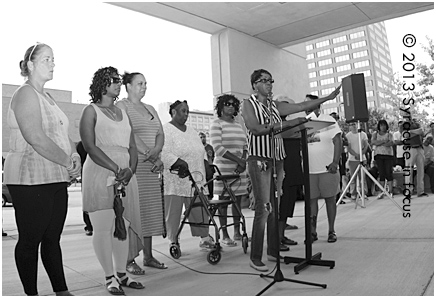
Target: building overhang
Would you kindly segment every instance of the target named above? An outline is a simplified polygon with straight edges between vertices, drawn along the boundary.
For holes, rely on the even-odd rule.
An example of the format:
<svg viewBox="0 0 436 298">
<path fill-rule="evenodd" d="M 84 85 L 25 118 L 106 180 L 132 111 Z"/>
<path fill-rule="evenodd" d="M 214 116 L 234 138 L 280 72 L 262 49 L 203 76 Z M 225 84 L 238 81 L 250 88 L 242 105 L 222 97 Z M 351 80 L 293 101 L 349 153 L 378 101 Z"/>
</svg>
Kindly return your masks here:
<svg viewBox="0 0 436 298">
<path fill-rule="evenodd" d="M 416 13 L 434 9 L 434 2 L 159 2 L 106 2 L 113 5 L 155 17 L 195 29 L 212 35 L 228 28 L 235 30 L 282 48 L 358 27 Z"/>
</svg>

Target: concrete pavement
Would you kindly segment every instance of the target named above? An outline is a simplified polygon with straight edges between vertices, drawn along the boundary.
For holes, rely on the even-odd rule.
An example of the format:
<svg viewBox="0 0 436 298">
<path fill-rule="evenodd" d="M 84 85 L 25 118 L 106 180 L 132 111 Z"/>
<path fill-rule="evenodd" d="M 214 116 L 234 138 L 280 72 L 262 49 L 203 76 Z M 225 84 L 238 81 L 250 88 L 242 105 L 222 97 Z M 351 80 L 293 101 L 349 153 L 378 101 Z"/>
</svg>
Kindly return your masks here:
<svg viewBox="0 0 436 298">
<path fill-rule="evenodd" d="M 284 281 L 275 284 L 263 295 L 286 296 L 290 295 L 307 296 L 328 296 L 339 295 L 343 296 L 402 295 L 434 295 L 434 195 L 422 198 L 412 197 L 411 204 L 410 218 L 404 218 L 399 209 L 388 199 L 377 200 L 372 196 L 366 203 L 366 208 L 355 208 L 355 204 L 349 201 L 344 205 L 339 205 L 336 221 L 337 243 L 327 243 L 327 221 L 325 208 L 321 200 L 318 224 L 319 240 L 313 244 L 313 253 L 322 252 L 322 259 L 333 260 L 337 263 L 334 268 L 310 266 L 296 275 L 294 271 L 294 264 L 281 264 L 281 270 L 285 278 L 327 284 L 327 289 Z M 224 247 L 221 261 L 216 265 L 210 265 L 206 259 L 206 253 L 198 250 L 199 239 L 190 235 L 189 227 L 184 227 L 181 236 L 182 257 L 176 260 L 171 257 L 168 251 L 168 241 L 160 237 L 153 237 L 154 256 L 170 268 L 163 270 L 145 267 L 146 275 L 135 277 L 147 287 L 143 290 L 125 289 L 126 295 L 149 296 L 247 296 L 255 295 L 270 283 L 271 279 L 261 278 L 258 272 L 248 266 L 250 247 L 245 255 L 239 242 L 237 247 Z M 104 274 L 95 256 L 92 245 L 92 237 L 86 236 L 83 230 L 80 202 L 80 192 L 70 188 L 70 208 L 61 242 L 66 276 L 69 288 L 74 295 L 93 296 L 105 296 L 109 295 L 104 286 Z M 24 295 L 15 265 L 13 253 L 17 238 L 16 228 L 14 231 L 13 207 L 3 208 L 4 226 L 9 235 L 2 238 L 2 295 L 13 296 Z M 305 253 L 304 240 L 304 203 L 298 200 L 295 211 L 295 217 L 287 222 L 299 226 L 298 230 L 286 231 L 287 236 L 299 242 L 298 246 L 294 246 L 283 256 L 304 257 Z M 40 262 L 38 281 L 39 295 L 53 295 L 45 270 Z M 248 234 L 251 234 L 253 211 L 244 209 Z M 403 207 L 402 197 L 397 195 L 394 200 Z M 272 271 L 275 263 L 264 260 Z M 141 265 L 141 256 L 135 260 Z"/>
</svg>

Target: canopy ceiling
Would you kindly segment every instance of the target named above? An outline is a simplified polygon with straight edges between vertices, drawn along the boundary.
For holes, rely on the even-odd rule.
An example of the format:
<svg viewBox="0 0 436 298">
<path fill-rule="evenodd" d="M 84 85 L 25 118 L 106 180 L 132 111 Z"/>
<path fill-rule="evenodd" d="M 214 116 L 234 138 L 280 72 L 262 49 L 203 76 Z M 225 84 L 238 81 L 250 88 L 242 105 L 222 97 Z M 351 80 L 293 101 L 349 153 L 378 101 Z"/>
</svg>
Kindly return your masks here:
<svg viewBox="0 0 436 298">
<path fill-rule="evenodd" d="M 346 30 L 394 18 L 428 10 L 434 9 L 434 2 L 172 2 L 168 3 L 146 2 L 107 2 L 110 4 L 186 26 L 210 34 L 214 34 L 224 29 L 229 28 L 242 32 L 282 48 L 288 46 L 297 44 Z"/>
</svg>

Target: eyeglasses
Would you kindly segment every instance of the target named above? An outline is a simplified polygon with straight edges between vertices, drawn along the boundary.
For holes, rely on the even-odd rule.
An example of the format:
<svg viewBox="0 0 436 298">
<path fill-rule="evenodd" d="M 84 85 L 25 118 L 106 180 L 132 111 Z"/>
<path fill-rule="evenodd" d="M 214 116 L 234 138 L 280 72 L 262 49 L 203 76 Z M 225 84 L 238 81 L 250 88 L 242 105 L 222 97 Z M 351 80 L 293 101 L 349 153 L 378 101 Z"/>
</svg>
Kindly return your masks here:
<svg viewBox="0 0 436 298">
<path fill-rule="evenodd" d="M 255 82 L 255 83 L 259 83 L 260 82 L 264 84 L 269 83 L 273 84 L 274 82 L 274 80 L 272 79 L 268 79 L 262 78 L 264 79 L 260 79 L 256 81 Z"/>
<path fill-rule="evenodd" d="M 110 79 L 111 84 L 118 84 L 122 83 L 122 79 L 119 77 L 111 77 L 111 81 Z"/>
<path fill-rule="evenodd" d="M 228 106 L 226 107 L 232 106 L 236 108 L 238 105 L 238 103 L 236 102 L 226 102 L 225 101 L 224 106 Z"/>
</svg>

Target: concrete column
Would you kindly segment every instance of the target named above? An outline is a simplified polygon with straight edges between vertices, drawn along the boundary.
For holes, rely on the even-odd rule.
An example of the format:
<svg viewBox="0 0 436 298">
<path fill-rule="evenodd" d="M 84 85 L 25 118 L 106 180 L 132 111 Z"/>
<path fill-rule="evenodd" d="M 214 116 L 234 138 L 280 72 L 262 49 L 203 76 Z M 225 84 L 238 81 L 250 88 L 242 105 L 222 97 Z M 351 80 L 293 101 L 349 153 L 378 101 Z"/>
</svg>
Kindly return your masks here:
<svg viewBox="0 0 436 298">
<path fill-rule="evenodd" d="M 309 82 L 307 74 L 307 69 L 305 47 L 303 44 L 282 49 L 270 44 L 255 38 L 231 29 L 226 29 L 215 34 L 211 37 L 213 92 L 215 97 L 225 93 L 232 93 L 241 100 L 247 98 L 252 92 L 250 81 L 251 74 L 254 70 L 262 68 L 269 71 L 275 81 L 273 90 L 274 94 L 286 94 L 296 102 L 300 102 L 304 100 L 305 94 L 309 93 Z"/>
</svg>

